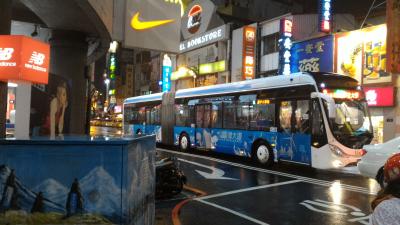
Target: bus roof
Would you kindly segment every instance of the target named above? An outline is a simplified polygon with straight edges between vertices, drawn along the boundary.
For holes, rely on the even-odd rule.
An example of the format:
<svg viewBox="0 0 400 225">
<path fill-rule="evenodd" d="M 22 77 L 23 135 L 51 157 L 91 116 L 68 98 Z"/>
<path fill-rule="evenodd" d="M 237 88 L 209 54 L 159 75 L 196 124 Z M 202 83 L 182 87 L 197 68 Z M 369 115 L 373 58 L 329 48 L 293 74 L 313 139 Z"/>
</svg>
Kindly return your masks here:
<svg viewBox="0 0 400 225">
<path fill-rule="evenodd" d="M 165 93 L 154 93 L 156 94 L 145 95 L 133 97 L 125 99 L 124 104 L 131 104 L 144 102 L 161 101 L 162 99 L 162 95 Z"/>
<path fill-rule="evenodd" d="M 243 92 L 259 90 L 271 88 L 278 88 L 282 87 L 303 85 L 308 84 L 314 85 L 317 83 L 311 74 L 305 73 L 297 73 L 287 76 L 282 75 L 280 76 L 275 76 L 244 81 L 237 82 L 203 87 L 186 89 L 178 90 L 175 96 L 177 98 L 188 98 L 200 96 L 208 96 L 224 94 Z"/>
</svg>

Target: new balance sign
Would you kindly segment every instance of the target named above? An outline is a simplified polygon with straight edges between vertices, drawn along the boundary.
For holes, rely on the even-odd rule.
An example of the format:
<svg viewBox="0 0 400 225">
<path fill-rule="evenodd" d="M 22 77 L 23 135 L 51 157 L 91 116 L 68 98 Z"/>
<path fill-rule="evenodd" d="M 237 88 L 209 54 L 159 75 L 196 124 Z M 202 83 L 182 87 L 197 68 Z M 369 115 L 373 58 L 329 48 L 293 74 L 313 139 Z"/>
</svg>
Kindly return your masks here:
<svg viewBox="0 0 400 225">
<path fill-rule="evenodd" d="M 32 83 L 47 84 L 48 82 L 48 74 L 49 62 L 50 48 L 48 44 L 35 40 L 31 38 L 19 35 L 0 35 L 0 80 L 6 81 L 11 80 L 18 80 L 27 81 Z"/>
</svg>

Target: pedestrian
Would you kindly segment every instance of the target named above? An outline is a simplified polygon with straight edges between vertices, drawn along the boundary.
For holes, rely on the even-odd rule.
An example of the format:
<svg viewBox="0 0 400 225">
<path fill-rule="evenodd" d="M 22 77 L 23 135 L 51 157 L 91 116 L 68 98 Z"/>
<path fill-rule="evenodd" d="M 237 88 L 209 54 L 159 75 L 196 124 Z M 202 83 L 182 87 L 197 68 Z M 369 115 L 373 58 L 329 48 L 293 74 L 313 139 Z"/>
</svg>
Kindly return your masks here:
<svg viewBox="0 0 400 225">
<path fill-rule="evenodd" d="M 385 187 L 378 193 L 377 197 L 373 201 L 371 205 L 373 211 L 370 222 L 373 225 L 389 225 L 400 224 L 400 153 L 391 156 L 387 161 L 384 166 L 384 173 Z"/>
</svg>

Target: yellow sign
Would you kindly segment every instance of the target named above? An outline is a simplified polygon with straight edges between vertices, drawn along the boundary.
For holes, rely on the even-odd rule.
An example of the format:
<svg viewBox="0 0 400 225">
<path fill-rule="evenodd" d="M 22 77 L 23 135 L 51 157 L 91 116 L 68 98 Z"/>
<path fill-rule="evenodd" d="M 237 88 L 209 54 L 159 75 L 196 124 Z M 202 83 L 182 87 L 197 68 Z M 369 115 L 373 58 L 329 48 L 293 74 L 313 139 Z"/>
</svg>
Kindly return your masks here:
<svg viewBox="0 0 400 225">
<path fill-rule="evenodd" d="M 266 105 L 270 104 L 270 100 L 268 99 L 258 99 L 257 101 L 257 105 Z"/>
<path fill-rule="evenodd" d="M 173 19 L 163 20 L 144 21 L 140 21 L 139 18 L 139 12 L 137 12 L 132 18 L 131 22 L 131 26 L 133 29 L 140 30 L 145 30 L 149 29 L 163 25 L 170 23 L 174 21 Z"/>
<path fill-rule="evenodd" d="M 200 65 L 199 74 L 208 74 L 213 73 L 222 72 L 226 70 L 226 65 L 225 60 L 221 60 L 223 61 L 220 61 L 212 63 L 202 64 Z"/>
</svg>

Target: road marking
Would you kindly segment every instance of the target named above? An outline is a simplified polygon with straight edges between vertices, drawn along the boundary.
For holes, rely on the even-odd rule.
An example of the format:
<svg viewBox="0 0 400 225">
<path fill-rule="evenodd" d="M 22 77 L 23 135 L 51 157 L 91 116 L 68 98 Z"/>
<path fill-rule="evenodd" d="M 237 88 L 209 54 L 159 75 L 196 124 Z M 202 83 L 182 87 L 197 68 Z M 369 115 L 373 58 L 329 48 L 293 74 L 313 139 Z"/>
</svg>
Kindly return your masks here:
<svg viewBox="0 0 400 225">
<path fill-rule="evenodd" d="M 290 181 L 282 182 L 271 184 L 264 185 L 241 189 L 215 194 L 202 197 L 196 198 L 196 200 L 200 199 L 201 200 L 209 199 L 223 196 L 240 193 L 250 191 L 261 189 L 269 188 L 272 187 L 286 185 L 294 183 L 303 182 L 300 180 L 292 180 Z"/>
<path fill-rule="evenodd" d="M 222 210 L 230 213 L 245 219 L 255 223 L 257 224 L 264 225 L 269 225 L 266 223 L 261 221 L 243 214 L 232 210 L 222 206 L 212 203 L 199 199 L 195 199 L 195 200 L 204 204 L 206 204 Z"/>
<path fill-rule="evenodd" d="M 354 206 L 346 204 L 340 203 L 331 202 L 318 199 L 314 200 L 316 201 L 310 200 L 305 200 L 299 204 L 304 206 L 309 209 L 315 212 L 323 213 L 324 214 L 339 215 L 355 217 L 356 218 L 348 219 L 349 222 L 358 222 L 362 224 L 369 224 L 369 216 L 368 216 L 358 208 Z M 319 209 L 315 207 L 319 207 L 321 209 Z"/>
<path fill-rule="evenodd" d="M 181 155 L 187 156 L 191 157 L 204 159 L 229 165 L 238 167 L 250 170 L 261 172 L 287 177 L 300 180 L 307 183 L 315 184 L 327 187 L 330 187 L 336 182 L 332 181 L 320 180 L 318 179 L 305 177 L 271 170 L 258 168 L 256 167 L 248 166 L 241 164 L 227 161 L 210 157 L 192 154 L 179 152 L 168 150 L 157 148 L 157 150 L 164 152 Z M 372 195 L 376 195 L 377 191 L 366 188 L 355 186 L 343 184 L 340 184 L 339 187 L 345 190 L 361 193 Z"/>
<path fill-rule="evenodd" d="M 177 160 L 188 163 L 201 167 L 206 168 L 212 171 L 212 173 L 202 172 L 204 171 L 194 170 L 202 176 L 207 179 L 211 179 L 230 180 L 239 180 L 235 178 L 225 177 L 224 176 L 225 172 L 223 170 L 213 167 L 202 164 L 195 162 L 179 158 Z"/>
</svg>

